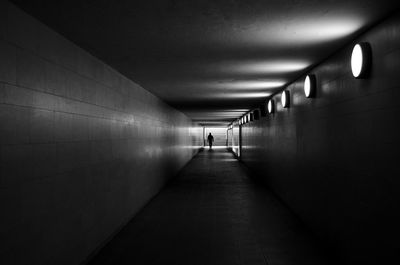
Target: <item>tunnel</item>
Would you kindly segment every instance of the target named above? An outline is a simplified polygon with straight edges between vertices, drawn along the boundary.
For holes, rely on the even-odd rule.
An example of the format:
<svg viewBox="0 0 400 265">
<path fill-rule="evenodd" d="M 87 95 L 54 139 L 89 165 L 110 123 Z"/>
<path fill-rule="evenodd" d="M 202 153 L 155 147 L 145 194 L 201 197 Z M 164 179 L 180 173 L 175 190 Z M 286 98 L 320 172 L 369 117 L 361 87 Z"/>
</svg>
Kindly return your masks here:
<svg viewBox="0 0 400 265">
<path fill-rule="evenodd" d="M 359 265 L 400 264 L 400 173 L 398 164 L 400 145 L 400 104 L 395 102 L 400 98 L 400 14 L 398 1 L 384 0 L 340 0 L 328 1 L 306 0 L 219 0 L 99 1 L 2 0 L 0 7 L 0 265 L 98 265 L 102 264 L 175 265 Z"/>
</svg>

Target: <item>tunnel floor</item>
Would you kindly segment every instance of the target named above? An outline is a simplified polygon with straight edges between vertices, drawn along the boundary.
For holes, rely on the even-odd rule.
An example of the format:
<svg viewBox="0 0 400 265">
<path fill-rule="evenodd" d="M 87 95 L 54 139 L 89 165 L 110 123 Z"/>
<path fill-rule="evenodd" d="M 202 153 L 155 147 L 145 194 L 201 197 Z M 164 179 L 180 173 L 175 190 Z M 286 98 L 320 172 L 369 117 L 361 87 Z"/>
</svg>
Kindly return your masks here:
<svg viewBox="0 0 400 265">
<path fill-rule="evenodd" d="M 238 264 L 255 265 L 318 264 L 318 265 L 335 263 L 330 256 L 320 250 L 320 246 L 297 218 L 266 188 L 251 179 L 246 167 L 234 158 L 233 154 L 224 149 L 216 149 L 212 151 L 206 149 L 192 159 L 176 178 L 163 190 L 119 233 L 88 264 L 121 264 L 162 265 L 166 264 L 183 265 L 229 265 Z"/>
</svg>

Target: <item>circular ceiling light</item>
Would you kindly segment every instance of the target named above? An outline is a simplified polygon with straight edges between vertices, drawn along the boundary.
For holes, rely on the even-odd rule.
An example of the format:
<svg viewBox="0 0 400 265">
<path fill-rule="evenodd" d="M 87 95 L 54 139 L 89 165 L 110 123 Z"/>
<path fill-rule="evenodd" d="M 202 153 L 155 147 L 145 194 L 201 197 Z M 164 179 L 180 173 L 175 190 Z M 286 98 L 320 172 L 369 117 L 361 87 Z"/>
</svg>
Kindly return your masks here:
<svg viewBox="0 0 400 265">
<path fill-rule="evenodd" d="M 352 52 L 351 59 L 351 67 L 352 73 L 355 78 L 365 78 L 368 74 L 370 69 L 371 61 L 371 50 L 369 44 L 365 42 L 363 42 L 355 45 Z"/>
<path fill-rule="evenodd" d="M 289 97 L 290 95 L 288 90 L 284 90 L 281 95 L 281 103 L 283 107 L 284 108 L 288 108 L 289 106 Z"/>
<path fill-rule="evenodd" d="M 315 75 L 307 75 L 304 81 L 304 91 L 305 95 L 307 98 L 311 98 L 315 96 L 316 86 L 316 80 Z"/>
<path fill-rule="evenodd" d="M 275 100 L 271 99 L 268 101 L 267 108 L 269 114 L 275 113 L 274 112 L 274 101 Z"/>
</svg>

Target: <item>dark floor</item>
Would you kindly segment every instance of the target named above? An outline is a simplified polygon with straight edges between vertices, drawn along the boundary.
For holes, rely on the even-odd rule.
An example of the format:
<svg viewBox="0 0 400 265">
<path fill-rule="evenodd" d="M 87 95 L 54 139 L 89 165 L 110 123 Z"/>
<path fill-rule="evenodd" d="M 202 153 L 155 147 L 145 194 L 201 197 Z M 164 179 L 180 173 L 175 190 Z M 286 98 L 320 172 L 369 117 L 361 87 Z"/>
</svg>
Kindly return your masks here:
<svg viewBox="0 0 400 265">
<path fill-rule="evenodd" d="M 263 264 L 273 265 L 294 264 L 298 265 L 309 264 L 331 264 L 325 256 L 316 248 L 316 244 L 298 220 L 265 188 L 255 184 L 244 166 L 239 162 L 225 149 L 217 149 L 210 151 L 206 149 L 198 154 L 183 170 L 180 175 L 155 198 L 92 260 L 90 264 L 118 264 L 163 265 L 167 264 L 180 265 L 225 265 L 244 264 L 248 265 Z"/>
</svg>

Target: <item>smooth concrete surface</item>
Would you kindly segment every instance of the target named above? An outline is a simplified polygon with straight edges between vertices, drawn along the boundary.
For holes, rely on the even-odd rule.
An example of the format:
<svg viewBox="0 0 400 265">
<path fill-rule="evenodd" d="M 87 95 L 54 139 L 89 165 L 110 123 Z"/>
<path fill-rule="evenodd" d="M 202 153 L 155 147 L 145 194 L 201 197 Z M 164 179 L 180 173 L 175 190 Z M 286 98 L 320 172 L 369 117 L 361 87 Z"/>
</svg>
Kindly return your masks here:
<svg viewBox="0 0 400 265">
<path fill-rule="evenodd" d="M 242 160 L 248 166 L 296 212 L 308 226 L 341 255 L 348 264 L 400 264 L 400 216 L 399 212 L 400 198 L 400 173 L 398 163 L 400 140 L 399 109 L 400 87 L 400 15 L 398 14 L 375 26 L 313 69 L 308 72 L 316 75 L 317 83 L 316 98 L 309 99 L 304 96 L 303 87 L 305 75 L 289 86 L 291 107 L 283 110 L 280 101 L 280 94 L 273 97 L 277 107 L 276 113 L 242 126 Z M 370 77 L 365 79 L 355 79 L 352 75 L 350 65 L 351 52 L 354 44 L 361 41 L 370 43 L 372 50 L 372 69 Z"/>
<path fill-rule="evenodd" d="M 286 83 L 294 80 L 308 67 L 317 63 L 355 37 L 370 24 L 381 18 L 398 6 L 398 0 L 196 0 L 163 0 L 159 1 L 107 0 L 64 1 L 46 0 L 29 1 L 23 0 L 11 0 L 26 10 L 100 58 L 166 101 L 185 113 L 193 120 L 225 122 L 226 126 L 241 114 L 235 113 L 237 109 L 247 109 L 261 103 L 269 94 L 280 90 L 280 85 L 261 89 L 260 84 L 264 81 L 276 81 Z"/>
<path fill-rule="evenodd" d="M 202 145 L 202 129 L 194 124 L 183 114 L 175 110 L 144 89 L 6 1 L 0 1 L 0 210 L 0 264 L 5 265 L 17 264 L 44 265 L 78 264 L 84 260 L 122 226 L 163 187 L 166 182 L 197 152 L 197 146 Z"/>
<path fill-rule="evenodd" d="M 147 265 L 163 265 L 167 264 L 182 265 L 282 265 L 312 265 L 337 264 L 332 253 L 322 253 L 323 245 L 316 242 L 302 224 L 269 190 L 253 181 L 247 169 L 224 147 L 211 151 L 205 150 L 194 157 L 174 180 L 149 203 L 89 264 L 94 265 L 140 264 Z"/>
<path fill-rule="evenodd" d="M 233 128 L 228 129 L 227 138 L 227 147 L 231 149 L 234 154 L 239 157 L 240 157 L 240 128 L 237 123 L 235 125 L 231 127 Z"/>
</svg>

